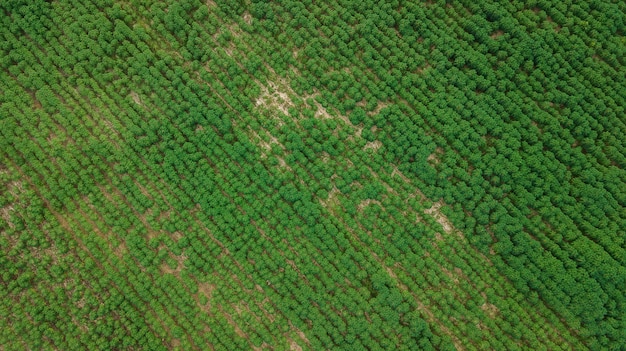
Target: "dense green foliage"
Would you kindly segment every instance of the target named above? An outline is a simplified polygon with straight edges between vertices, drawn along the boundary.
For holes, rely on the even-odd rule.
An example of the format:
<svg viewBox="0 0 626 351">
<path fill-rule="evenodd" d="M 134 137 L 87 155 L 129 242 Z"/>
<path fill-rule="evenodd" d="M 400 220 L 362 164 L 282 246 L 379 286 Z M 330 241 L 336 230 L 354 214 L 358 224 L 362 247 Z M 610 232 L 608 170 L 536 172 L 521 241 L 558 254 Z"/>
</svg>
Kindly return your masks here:
<svg viewBox="0 0 626 351">
<path fill-rule="evenodd" d="M 617 1 L 377 1 L 126 1 L 100 0 L 32 1 L 0 1 L 0 343 L 2 350 L 41 349 L 81 350 L 90 349 L 262 349 L 589 350 L 623 349 L 626 344 L 626 68 L 626 3 Z"/>
</svg>

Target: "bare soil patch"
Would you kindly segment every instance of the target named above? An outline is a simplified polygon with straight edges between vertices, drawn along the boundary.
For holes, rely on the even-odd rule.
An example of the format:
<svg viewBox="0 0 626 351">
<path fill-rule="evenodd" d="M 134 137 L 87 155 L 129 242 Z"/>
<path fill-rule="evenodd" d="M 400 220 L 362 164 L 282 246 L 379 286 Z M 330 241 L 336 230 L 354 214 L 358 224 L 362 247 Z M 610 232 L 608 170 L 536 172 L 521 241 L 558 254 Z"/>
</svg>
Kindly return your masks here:
<svg viewBox="0 0 626 351">
<path fill-rule="evenodd" d="M 490 35 L 490 38 L 495 39 L 496 39 L 503 35 L 505 33 L 501 30 L 498 30 L 494 32 Z"/>
<path fill-rule="evenodd" d="M 246 24 L 250 25 L 252 21 L 252 17 L 251 14 L 247 11 L 245 11 L 243 15 L 243 19 Z"/>
<path fill-rule="evenodd" d="M 369 199 L 364 199 L 366 200 L 361 201 L 357 207 L 357 210 L 361 212 L 368 206 L 372 204 L 377 204 L 382 207 L 382 206 L 380 202 L 381 201 Z"/>
<path fill-rule="evenodd" d="M 424 213 L 430 215 L 435 218 L 438 223 L 442 225 L 443 228 L 446 233 L 450 234 L 455 230 L 451 222 L 440 210 L 443 205 L 443 201 L 437 201 L 432 207 L 428 209 L 424 210 Z M 464 238 L 463 234 L 459 231 L 457 231 L 457 235 L 462 238 Z"/>
<path fill-rule="evenodd" d="M 185 255 L 174 255 L 170 253 L 170 257 L 174 259 L 177 263 L 177 264 L 176 268 L 172 269 L 167 263 L 163 263 L 160 267 L 161 271 L 167 274 L 172 274 L 179 278 L 180 278 L 180 273 L 184 268 L 184 263 L 187 258 Z"/>
<path fill-rule="evenodd" d="M 10 228 L 15 228 L 15 226 L 13 222 L 12 224 L 11 217 L 11 213 L 14 212 L 14 208 L 12 205 L 8 205 L 0 209 L 0 217 L 7 223 Z"/>
<path fill-rule="evenodd" d="M 296 343 L 297 342 L 290 338 L 287 338 L 289 342 L 290 348 L 291 351 L 302 351 L 302 347 Z"/>
<path fill-rule="evenodd" d="M 289 108 L 295 107 L 295 105 L 288 94 L 295 95 L 295 94 L 286 81 L 278 79 L 278 82 L 267 81 L 267 85 L 259 83 L 262 92 L 255 102 L 255 106 L 262 106 L 270 110 L 277 110 L 283 113 L 284 115 L 289 116 Z"/>
<path fill-rule="evenodd" d="M 144 105 L 141 100 L 139 96 L 136 92 L 131 92 L 130 95 L 134 102 L 139 105 L 144 106 Z"/>
<path fill-rule="evenodd" d="M 481 305 L 481 309 L 491 318 L 495 318 L 499 312 L 499 309 L 494 305 L 490 303 L 486 302 Z"/>
<path fill-rule="evenodd" d="M 364 150 L 371 149 L 375 150 L 376 151 L 382 146 L 382 142 L 381 142 L 378 140 L 371 142 L 367 142 L 365 146 L 363 148 Z"/>
<path fill-rule="evenodd" d="M 443 149 L 439 147 L 437 147 L 434 153 L 430 154 L 427 159 L 428 162 L 432 165 L 439 164 L 440 162 L 440 156 L 443 155 Z"/>
<path fill-rule="evenodd" d="M 338 194 L 340 194 L 340 192 L 337 187 L 333 187 L 333 188 L 329 193 L 327 198 L 325 199 L 321 199 L 319 200 L 323 207 L 330 209 L 339 205 Z"/>
</svg>

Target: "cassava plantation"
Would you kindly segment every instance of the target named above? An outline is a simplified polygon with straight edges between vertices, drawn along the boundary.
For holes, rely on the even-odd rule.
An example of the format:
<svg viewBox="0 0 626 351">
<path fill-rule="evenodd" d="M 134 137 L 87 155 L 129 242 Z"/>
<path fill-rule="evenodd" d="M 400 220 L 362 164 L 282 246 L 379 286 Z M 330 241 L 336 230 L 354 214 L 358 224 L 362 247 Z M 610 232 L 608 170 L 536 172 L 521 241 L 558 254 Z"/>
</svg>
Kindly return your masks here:
<svg viewBox="0 0 626 351">
<path fill-rule="evenodd" d="M 363 0 L 167 0 L 0 0 L 0 350 L 626 350 L 626 2 L 614 0 L 445 1 Z"/>
</svg>

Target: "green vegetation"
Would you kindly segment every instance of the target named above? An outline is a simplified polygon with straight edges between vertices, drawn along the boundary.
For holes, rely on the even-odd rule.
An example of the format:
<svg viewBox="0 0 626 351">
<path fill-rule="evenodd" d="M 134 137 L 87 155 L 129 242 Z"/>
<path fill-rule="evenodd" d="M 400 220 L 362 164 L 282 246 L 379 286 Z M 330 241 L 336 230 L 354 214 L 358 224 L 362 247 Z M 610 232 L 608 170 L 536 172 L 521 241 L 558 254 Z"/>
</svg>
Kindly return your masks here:
<svg viewBox="0 0 626 351">
<path fill-rule="evenodd" d="M 626 55 L 626 3 L 618 1 L 369 1 L 221 0 L 217 1 L 5 0 L 0 7 L 0 349 L 123 350 L 345 349 L 350 350 L 620 350 L 626 345 Z"/>
</svg>

